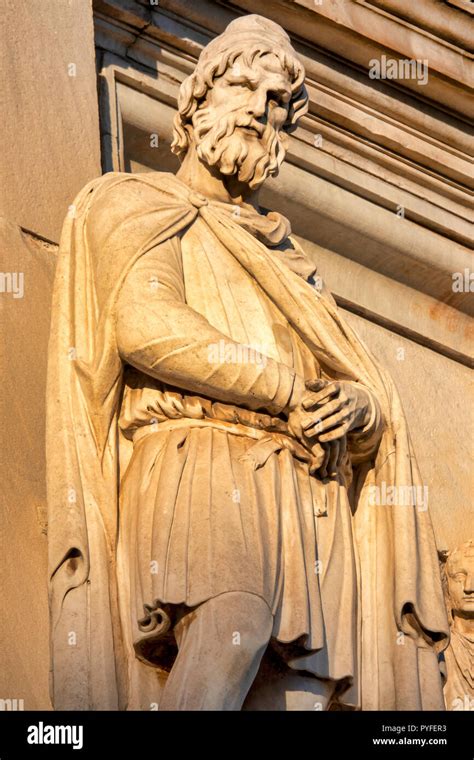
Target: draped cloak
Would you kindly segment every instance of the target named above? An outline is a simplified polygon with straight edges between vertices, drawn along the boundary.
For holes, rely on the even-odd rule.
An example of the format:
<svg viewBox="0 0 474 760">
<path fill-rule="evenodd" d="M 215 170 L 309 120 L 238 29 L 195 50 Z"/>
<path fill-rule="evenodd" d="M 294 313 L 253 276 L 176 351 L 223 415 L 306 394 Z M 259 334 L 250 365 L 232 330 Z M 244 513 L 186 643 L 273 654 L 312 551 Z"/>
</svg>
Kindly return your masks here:
<svg viewBox="0 0 474 760">
<path fill-rule="evenodd" d="M 437 667 L 437 654 L 446 645 L 448 628 L 429 511 L 402 503 L 376 507 L 370 496 L 373 488 L 417 489 L 421 481 L 400 400 L 391 379 L 341 317 L 332 299 L 314 289 L 216 204 L 196 194 L 170 174 L 127 175 L 114 173 L 89 183 L 77 197 L 63 226 L 53 299 L 48 372 L 47 435 L 47 464 L 51 631 L 51 692 L 55 709 L 131 709 L 130 684 L 139 679 L 137 662 L 120 622 L 116 559 L 120 479 L 131 456 L 130 443 L 121 437 L 118 424 L 124 381 L 115 328 L 117 299 L 126 276 L 137 261 L 156 246 L 179 235 L 192 226 L 198 216 L 277 307 L 320 364 L 325 377 L 359 382 L 371 390 L 380 405 L 385 425 L 375 457 L 354 467 L 350 494 L 358 577 L 360 698 L 361 709 L 442 709 L 441 683 Z M 92 244 L 88 222 L 91 210 L 116 186 L 122 187 L 123 203 L 110 207 L 110 219 L 100 250 Z"/>
</svg>

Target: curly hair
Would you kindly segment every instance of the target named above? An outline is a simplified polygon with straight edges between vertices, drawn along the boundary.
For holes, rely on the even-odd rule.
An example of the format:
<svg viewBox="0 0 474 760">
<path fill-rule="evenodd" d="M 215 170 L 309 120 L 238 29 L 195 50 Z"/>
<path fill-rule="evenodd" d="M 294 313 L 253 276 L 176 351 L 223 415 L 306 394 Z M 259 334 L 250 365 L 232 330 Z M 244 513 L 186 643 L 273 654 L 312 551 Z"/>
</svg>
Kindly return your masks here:
<svg viewBox="0 0 474 760">
<path fill-rule="evenodd" d="M 287 118 L 283 126 L 283 130 L 288 133 L 292 132 L 296 127 L 298 119 L 308 110 L 308 95 L 304 84 L 305 72 L 303 67 L 299 60 L 285 49 L 271 49 L 268 43 L 261 42 L 242 49 L 241 45 L 234 49 L 228 50 L 222 55 L 202 63 L 199 60 L 194 72 L 184 80 L 181 86 L 178 99 L 178 111 L 174 119 L 173 140 L 171 146 L 171 150 L 182 159 L 190 146 L 191 140 L 190 132 L 192 117 L 206 97 L 208 91 L 213 85 L 214 80 L 222 75 L 241 57 L 245 65 L 251 68 L 256 58 L 263 56 L 270 53 L 278 57 L 283 69 L 288 72 L 291 78 L 291 96 Z"/>
</svg>

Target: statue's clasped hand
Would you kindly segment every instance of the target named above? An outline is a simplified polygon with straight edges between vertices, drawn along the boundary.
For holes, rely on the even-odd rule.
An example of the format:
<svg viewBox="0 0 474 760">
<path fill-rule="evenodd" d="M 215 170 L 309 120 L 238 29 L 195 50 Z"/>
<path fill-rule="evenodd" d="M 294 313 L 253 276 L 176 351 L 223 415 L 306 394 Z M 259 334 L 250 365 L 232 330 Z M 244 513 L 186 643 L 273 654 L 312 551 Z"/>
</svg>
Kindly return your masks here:
<svg viewBox="0 0 474 760">
<path fill-rule="evenodd" d="M 311 450 L 313 461 L 310 467 L 310 472 L 323 478 L 335 475 L 345 456 L 347 448 L 347 434 L 351 431 L 365 426 L 368 422 L 371 410 L 370 395 L 361 387 L 347 381 L 328 381 L 317 379 L 296 385 L 288 420 L 289 431 L 307 448 Z"/>
</svg>

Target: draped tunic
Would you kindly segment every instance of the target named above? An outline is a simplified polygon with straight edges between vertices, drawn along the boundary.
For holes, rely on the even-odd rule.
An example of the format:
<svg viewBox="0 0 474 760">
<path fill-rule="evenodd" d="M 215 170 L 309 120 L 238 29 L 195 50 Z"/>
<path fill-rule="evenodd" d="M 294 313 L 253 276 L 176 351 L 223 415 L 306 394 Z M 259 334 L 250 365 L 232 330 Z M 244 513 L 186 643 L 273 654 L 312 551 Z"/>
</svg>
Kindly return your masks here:
<svg viewBox="0 0 474 760">
<path fill-rule="evenodd" d="M 133 455 L 121 483 L 120 544 L 122 571 L 129 575 L 130 593 L 127 606 L 135 649 L 159 667 L 160 634 L 142 633 L 139 623 L 153 605 L 183 605 L 192 607 L 227 591 L 254 593 L 266 601 L 274 616 L 273 636 L 281 653 L 290 665 L 351 686 L 345 700 L 357 704 L 357 580 L 348 491 L 352 458 L 359 462 L 373 453 L 380 439 L 381 421 L 378 404 L 373 400 L 371 419 L 364 429 L 350 434 L 348 454 L 337 477 L 323 480 L 309 473 L 310 454 L 288 431 L 287 412 L 296 374 L 309 381 L 322 376 L 320 364 L 281 312 L 199 218 L 180 236 L 159 245 L 142 257 L 127 275 L 117 305 L 118 348 L 127 366 L 119 424 L 124 436 L 133 441 Z M 287 243 L 274 252 L 304 277 L 315 270 L 294 243 Z M 262 238 L 262 217 L 254 211 Z M 152 365 L 154 378 L 145 372 Z"/>
<path fill-rule="evenodd" d="M 54 287 L 48 368 L 47 439 L 48 536 L 51 622 L 51 694 L 55 709 L 146 709 L 156 697 L 158 671 L 135 656 L 146 636 L 155 634 L 143 620 L 157 606 L 192 606 L 231 588 L 261 595 L 274 613 L 273 645 L 296 667 L 338 680 L 346 702 L 367 709 L 443 709 L 437 654 L 446 646 L 448 629 L 430 513 L 399 502 L 376 508 L 370 498 L 372 489 L 417 487 L 422 483 L 401 402 L 393 382 L 342 317 L 330 295 L 312 287 L 308 278 L 315 270 L 289 236 L 289 225 L 281 215 L 221 204 L 198 195 L 172 175 L 158 172 L 139 175 L 112 173 L 91 182 L 78 195 L 62 230 Z M 347 457 L 332 480 L 309 475 L 310 453 L 288 433 L 287 419 L 296 377 L 316 377 L 360 383 L 371 392 L 372 414 L 365 429 L 349 433 Z M 70 630 L 77 631 L 77 647 L 65 646 Z"/>
</svg>

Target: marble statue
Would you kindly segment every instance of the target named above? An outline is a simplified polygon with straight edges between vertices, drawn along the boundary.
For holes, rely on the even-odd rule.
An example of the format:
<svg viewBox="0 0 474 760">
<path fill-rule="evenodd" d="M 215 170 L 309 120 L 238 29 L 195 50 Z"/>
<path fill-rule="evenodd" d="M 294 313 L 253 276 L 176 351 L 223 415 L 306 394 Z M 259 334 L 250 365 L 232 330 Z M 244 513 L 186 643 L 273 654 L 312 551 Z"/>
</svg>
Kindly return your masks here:
<svg viewBox="0 0 474 760">
<path fill-rule="evenodd" d="M 401 403 L 392 381 L 341 316 L 330 293 L 322 287 L 316 266 L 293 237 L 288 219 L 259 205 L 259 190 L 266 179 L 277 175 L 291 133 L 308 108 L 303 69 L 285 31 L 266 18 L 251 14 L 237 19 L 203 50 L 193 73 L 181 84 L 172 149 L 182 161 L 178 173 L 108 174 L 90 183 L 77 197 L 63 227 L 54 293 L 48 377 L 47 426 L 52 687 L 55 709 L 134 709 L 187 710 L 444 709 L 438 655 L 447 642 L 448 626 L 429 511 L 403 499 L 374 505 L 373 493 L 385 488 L 417 490 L 421 483 Z"/>
<path fill-rule="evenodd" d="M 443 572 L 443 579 L 450 626 L 450 644 L 444 652 L 446 675 L 444 693 L 447 710 L 474 710 L 474 541 L 470 540 L 447 554 L 444 559 Z"/>
</svg>

